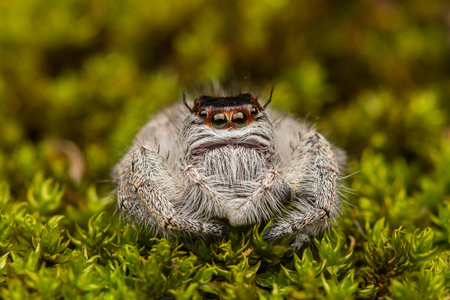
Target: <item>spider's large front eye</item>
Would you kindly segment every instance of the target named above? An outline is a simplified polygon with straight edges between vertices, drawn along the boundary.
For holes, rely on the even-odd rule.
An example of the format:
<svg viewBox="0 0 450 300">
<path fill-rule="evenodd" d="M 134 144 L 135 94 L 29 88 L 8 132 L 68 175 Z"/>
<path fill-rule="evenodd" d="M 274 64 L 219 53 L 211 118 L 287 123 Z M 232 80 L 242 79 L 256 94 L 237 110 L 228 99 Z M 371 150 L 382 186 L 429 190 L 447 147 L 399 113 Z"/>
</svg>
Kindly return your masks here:
<svg viewBox="0 0 450 300">
<path fill-rule="evenodd" d="M 238 112 L 234 114 L 233 114 L 232 118 L 232 122 L 235 127 L 240 128 L 244 127 L 247 123 L 247 119 L 246 115 L 242 112 Z"/>
<path fill-rule="evenodd" d="M 218 129 L 221 129 L 225 127 L 227 123 L 227 119 L 225 115 L 222 113 L 218 113 L 213 116 L 211 121 L 213 126 Z"/>
</svg>

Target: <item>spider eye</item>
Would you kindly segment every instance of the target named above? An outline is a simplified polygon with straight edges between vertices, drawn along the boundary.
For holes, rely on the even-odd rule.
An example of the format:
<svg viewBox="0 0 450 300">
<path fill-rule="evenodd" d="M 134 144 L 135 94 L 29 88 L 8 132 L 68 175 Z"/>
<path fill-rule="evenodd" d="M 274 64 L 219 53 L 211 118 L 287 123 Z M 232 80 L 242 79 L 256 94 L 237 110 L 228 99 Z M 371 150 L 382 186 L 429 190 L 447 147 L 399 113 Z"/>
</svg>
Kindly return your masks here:
<svg viewBox="0 0 450 300">
<path fill-rule="evenodd" d="M 200 118 L 204 118 L 203 119 L 207 117 L 207 113 L 206 110 L 202 109 L 199 113 Z"/>
<path fill-rule="evenodd" d="M 218 113 L 214 115 L 213 116 L 211 121 L 213 126 L 217 129 L 221 129 L 225 127 L 227 123 L 227 119 L 225 115 L 222 113 Z"/>
<path fill-rule="evenodd" d="M 234 114 L 233 114 L 232 118 L 232 122 L 235 127 L 240 128 L 244 127 L 247 123 L 247 119 L 246 115 L 242 112 L 238 112 Z"/>
<path fill-rule="evenodd" d="M 252 116 L 256 116 L 258 112 L 258 111 L 254 106 L 251 110 L 251 114 Z"/>
</svg>

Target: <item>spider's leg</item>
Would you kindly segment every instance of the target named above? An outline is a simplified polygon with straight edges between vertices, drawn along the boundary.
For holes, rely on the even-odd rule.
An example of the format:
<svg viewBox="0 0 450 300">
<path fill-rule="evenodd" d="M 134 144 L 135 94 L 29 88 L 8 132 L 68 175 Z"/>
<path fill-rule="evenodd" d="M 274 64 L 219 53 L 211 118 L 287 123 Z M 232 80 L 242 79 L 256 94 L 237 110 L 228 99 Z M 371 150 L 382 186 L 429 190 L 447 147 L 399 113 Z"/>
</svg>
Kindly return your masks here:
<svg viewBox="0 0 450 300">
<path fill-rule="evenodd" d="M 284 171 L 284 178 L 291 188 L 294 194 L 292 205 L 292 209 L 288 212 L 286 216 L 279 220 L 273 225 L 267 228 L 263 234 L 264 240 L 271 241 L 286 236 L 290 236 L 294 237 L 293 245 L 297 250 L 312 237 L 316 236 L 331 226 L 338 212 L 340 205 L 338 194 L 339 183 L 338 179 L 339 169 L 332 145 L 322 136 L 314 131 L 310 131 L 301 139 L 300 143 L 293 151 L 291 163 Z"/>
<path fill-rule="evenodd" d="M 271 217 L 280 213 L 285 202 L 289 201 L 291 197 L 290 187 L 285 182 L 281 181 L 279 172 L 275 169 L 270 169 L 266 174 L 260 185 L 251 195 L 247 197 L 245 202 L 235 209 L 234 209 L 232 214 L 228 217 L 231 225 L 235 226 L 236 225 L 259 223 L 270 219 Z"/>
<path fill-rule="evenodd" d="M 118 200 L 119 206 L 126 215 L 134 217 L 138 223 L 143 223 L 154 227 L 164 234 L 169 234 L 175 231 L 197 234 L 208 234 L 218 236 L 225 236 L 229 231 L 228 227 L 224 224 L 209 222 L 205 222 L 191 218 L 176 211 L 173 204 L 176 199 L 182 195 L 182 188 L 174 178 L 166 164 L 164 159 L 155 151 L 151 150 L 145 146 L 137 146 L 121 163 L 120 171 L 117 176 L 119 176 Z"/>
<path fill-rule="evenodd" d="M 202 211 L 206 212 L 207 215 L 213 215 L 218 213 L 216 212 L 225 212 L 227 209 L 226 205 L 226 200 L 223 195 L 216 191 L 207 181 L 194 165 L 190 164 L 184 168 L 184 174 L 186 178 L 190 183 L 194 185 L 204 194 L 208 196 L 208 200 L 202 203 L 203 206 Z M 194 202 L 201 199 L 200 195 L 197 195 L 196 199 L 190 203 L 195 207 L 199 204 Z"/>
</svg>

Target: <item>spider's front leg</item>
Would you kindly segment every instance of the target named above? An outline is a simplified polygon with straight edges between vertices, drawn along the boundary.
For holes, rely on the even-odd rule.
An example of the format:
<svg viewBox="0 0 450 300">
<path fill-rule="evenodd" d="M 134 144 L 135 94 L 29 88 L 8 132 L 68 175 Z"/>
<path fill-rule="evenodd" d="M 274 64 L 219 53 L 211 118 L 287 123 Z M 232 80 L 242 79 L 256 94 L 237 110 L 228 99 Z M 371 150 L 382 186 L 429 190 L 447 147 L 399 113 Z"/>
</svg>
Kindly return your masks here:
<svg viewBox="0 0 450 300">
<path fill-rule="evenodd" d="M 155 151 L 150 150 L 147 146 L 141 146 L 135 148 L 131 155 L 121 162 L 116 173 L 117 179 L 119 183 L 118 194 L 118 200 L 119 206 L 125 213 L 134 217 L 138 223 L 143 223 L 154 227 L 159 231 L 165 234 L 169 234 L 174 231 L 198 234 L 206 234 L 218 236 L 224 236 L 230 231 L 226 225 L 218 223 L 208 223 L 197 220 L 181 214 L 174 209 L 174 202 L 180 197 L 182 197 L 182 189 L 172 175 L 164 159 Z"/>
<path fill-rule="evenodd" d="M 310 132 L 302 138 L 297 148 L 293 151 L 291 164 L 284 170 L 285 179 L 291 188 L 294 194 L 292 205 L 292 210 L 287 213 L 287 216 L 282 219 L 277 220 L 275 224 L 267 228 L 263 234 L 264 240 L 271 241 L 286 236 L 292 236 L 294 249 L 297 250 L 304 244 L 310 241 L 312 237 L 316 236 L 328 228 L 334 220 L 338 212 L 340 205 L 338 194 L 338 179 L 339 169 L 337 160 L 332 147 L 324 137 L 315 132 Z"/>
<path fill-rule="evenodd" d="M 281 177 L 277 170 L 273 168 L 266 173 L 260 185 L 250 196 L 246 198 L 244 203 L 234 209 L 232 214 L 229 217 L 230 224 L 234 226 L 251 223 L 260 223 L 269 220 L 274 215 L 281 213 L 283 205 L 291 199 L 291 191 L 289 186 L 279 178 Z"/>
<path fill-rule="evenodd" d="M 227 218 L 231 226 L 238 226 L 265 222 L 278 213 L 281 213 L 283 205 L 291 199 L 291 194 L 290 187 L 280 179 L 280 173 L 274 168 L 268 170 L 257 188 L 246 198 L 239 198 L 231 200 L 227 199 L 206 182 L 206 178 L 200 174 L 196 168 L 192 165 L 188 165 L 185 169 L 185 173 L 186 177 L 191 183 L 196 185 L 202 192 L 209 195 L 208 205 L 203 209 L 211 214 L 217 213 L 222 217 Z"/>
</svg>

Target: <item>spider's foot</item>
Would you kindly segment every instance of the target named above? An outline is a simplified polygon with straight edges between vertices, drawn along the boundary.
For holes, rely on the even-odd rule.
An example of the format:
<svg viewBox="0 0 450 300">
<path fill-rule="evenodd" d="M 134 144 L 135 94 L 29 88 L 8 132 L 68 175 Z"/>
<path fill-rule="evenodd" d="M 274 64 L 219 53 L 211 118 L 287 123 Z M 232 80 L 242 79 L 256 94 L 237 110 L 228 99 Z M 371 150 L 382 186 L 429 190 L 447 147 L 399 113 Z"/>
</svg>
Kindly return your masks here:
<svg viewBox="0 0 450 300">
<path fill-rule="evenodd" d="M 286 252 L 285 256 L 288 257 L 293 257 L 294 253 L 297 253 L 297 255 L 300 255 L 303 251 L 306 248 L 311 245 L 310 244 L 312 239 L 309 235 L 305 234 L 300 234 L 295 237 L 291 243 L 292 249 Z"/>
<path fill-rule="evenodd" d="M 285 236 L 285 235 L 289 233 L 289 226 L 288 226 L 276 224 L 270 226 L 266 228 L 262 236 L 263 239 L 267 242 L 271 242 L 279 238 L 281 238 Z"/>
<path fill-rule="evenodd" d="M 312 239 L 312 237 L 306 234 L 305 234 L 301 233 L 303 234 L 298 234 L 294 239 L 290 246 L 292 246 L 294 251 L 298 252 L 301 249 L 306 247 L 311 243 Z"/>
<path fill-rule="evenodd" d="M 224 237 L 228 235 L 230 231 L 230 228 L 224 223 L 220 221 L 214 220 L 210 222 L 209 222 L 206 233 L 219 237 Z"/>
</svg>

